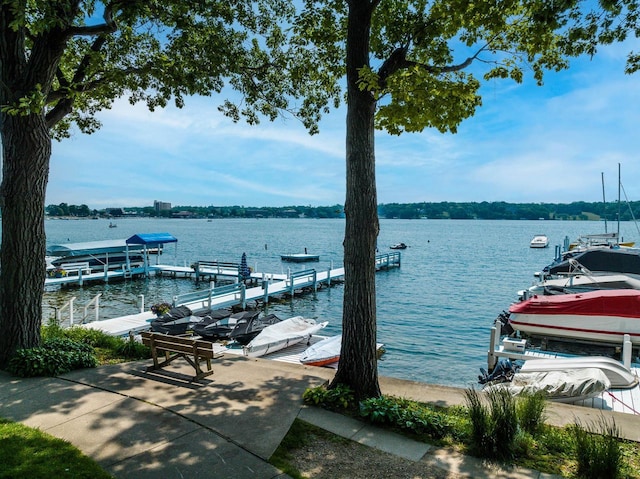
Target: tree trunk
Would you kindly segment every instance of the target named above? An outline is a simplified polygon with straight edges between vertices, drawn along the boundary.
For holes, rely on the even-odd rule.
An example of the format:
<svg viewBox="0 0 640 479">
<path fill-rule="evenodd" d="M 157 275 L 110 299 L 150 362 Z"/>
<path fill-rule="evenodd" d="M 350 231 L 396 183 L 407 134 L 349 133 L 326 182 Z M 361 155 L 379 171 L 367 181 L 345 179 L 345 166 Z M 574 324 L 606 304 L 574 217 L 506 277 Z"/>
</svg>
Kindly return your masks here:
<svg viewBox="0 0 640 479">
<path fill-rule="evenodd" d="M 51 150 L 51 140 L 42 115 L 11 116 L 0 114 L 0 128 L 2 135 L 3 158 L 2 197 L 2 241 L 0 255 L 0 367 L 5 366 L 7 361 L 17 349 L 34 347 L 39 345 L 45 265 L 46 241 L 44 223 L 45 196 Z"/>
<path fill-rule="evenodd" d="M 358 1 L 349 1 L 347 44 L 347 87 L 348 99 L 346 149 L 346 199 L 345 203 L 346 225 L 344 244 L 345 282 L 343 312 L 343 334 L 341 356 L 337 373 L 331 385 L 344 384 L 350 386 L 355 392 L 356 400 L 380 396 L 378 379 L 376 351 L 376 316 L 375 261 L 376 243 L 379 230 L 375 173 L 374 128 L 375 101 L 369 92 L 360 90 L 357 85 L 358 69 L 369 65 L 369 43 L 372 7 L 368 0 Z"/>
</svg>

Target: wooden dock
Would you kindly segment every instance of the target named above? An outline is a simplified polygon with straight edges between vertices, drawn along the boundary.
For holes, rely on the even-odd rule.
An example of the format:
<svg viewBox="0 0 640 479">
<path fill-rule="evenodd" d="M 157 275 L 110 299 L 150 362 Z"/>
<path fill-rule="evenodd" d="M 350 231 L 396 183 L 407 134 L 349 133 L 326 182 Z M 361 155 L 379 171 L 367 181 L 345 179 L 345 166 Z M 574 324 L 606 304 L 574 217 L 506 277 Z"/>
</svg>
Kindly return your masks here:
<svg viewBox="0 0 640 479">
<path fill-rule="evenodd" d="M 344 277 L 344 268 L 335 268 L 322 271 L 312 269 L 291 273 L 285 279 L 280 275 L 259 274 L 261 279 L 258 286 L 247 287 L 243 282 L 217 287 L 213 286 L 206 290 L 201 290 L 176 296 L 172 300 L 173 306 L 186 306 L 195 313 L 234 306 L 238 306 L 245 309 L 249 302 L 260 302 L 267 304 L 272 297 L 287 295 L 292 298 L 296 295 L 311 291 L 316 292 L 321 286 L 330 286 L 338 282 L 342 282 Z M 126 336 L 131 332 L 135 333 L 149 329 L 151 321 L 157 317 L 150 311 L 145 311 L 136 314 L 88 323 L 82 327 L 101 330 L 113 336 Z M 378 259 L 376 259 L 376 271 L 383 271 L 394 266 L 400 267 L 400 253 L 395 253 L 382 255 L 380 262 L 383 267 L 378 267 Z"/>
</svg>

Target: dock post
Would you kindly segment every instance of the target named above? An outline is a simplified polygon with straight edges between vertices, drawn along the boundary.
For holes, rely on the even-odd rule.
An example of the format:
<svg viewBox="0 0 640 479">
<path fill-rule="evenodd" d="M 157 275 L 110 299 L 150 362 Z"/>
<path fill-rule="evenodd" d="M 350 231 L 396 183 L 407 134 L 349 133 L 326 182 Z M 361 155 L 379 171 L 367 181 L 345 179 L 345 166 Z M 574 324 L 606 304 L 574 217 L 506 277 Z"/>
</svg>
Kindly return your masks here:
<svg viewBox="0 0 640 479">
<path fill-rule="evenodd" d="M 263 300 L 265 304 L 268 304 L 269 300 L 269 291 L 268 293 L 269 287 L 269 280 L 265 281 L 263 279 L 263 283 L 264 295 Z"/>
<path fill-rule="evenodd" d="M 105 264 L 104 267 L 104 282 L 107 283 L 108 283 L 108 265 Z"/>
<path fill-rule="evenodd" d="M 622 358 L 623 356 L 623 364 L 626 368 L 630 370 L 631 366 L 632 346 L 631 340 L 629 334 L 624 334 L 623 351 Z"/>
<path fill-rule="evenodd" d="M 331 265 L 328 269 L 327 272 L 327 284 L 330 288 L 331 284 L 331 280 L 332 262 Z"/>
<path fill-rule="evenodd" d="M 317 283 L 317 273 L 315 269 L 313 271 L 313 285 L 314 293 L 317 293 L 317 288 L 318 290 Z"/>
<path fill-rule="evenodd" d="M 208 306 L 211 311 L 212 308 L 212 303 L 213 293 L 215 286 L 215 282 L 211 280 L 210 284 L 208 298 Z"/>
<path fill-rule="evenodd" d="M 83 286 L 83 273 L 82 269 L 79 269 L 78 272 L 79 278 L 78 283 L 79 281 L 79 286 Z"/>
<path fill-rule="evenodd" d="M 195 262 L 195 276 L 196 284 L 199 282 L 200 278 L 200 267 L 199 262 Z"/>
<path fill-rule="evenodd" d="M 140 313 L 142 313 L 144 312 L 145 302 L 144 294 L 140 294 L 138 295 L 139 299 L 139 309 Z"/>
<path fill-rule="evenodd" d="M 244 283 L 240 283 L 240 291 L 241 305 L 243 310 L 246 310 L 246 287 Z"/>
<path fill-rule="evenodd" d="M 488 353 L 487 362 L 488 370 L 491 371 L 495 368 L 497 361 L 495 354 L 496 337 L 500 335 L 497 334 L 497 329 L 495 326 L 491 328 L 490 345 Z"/>
</svg>

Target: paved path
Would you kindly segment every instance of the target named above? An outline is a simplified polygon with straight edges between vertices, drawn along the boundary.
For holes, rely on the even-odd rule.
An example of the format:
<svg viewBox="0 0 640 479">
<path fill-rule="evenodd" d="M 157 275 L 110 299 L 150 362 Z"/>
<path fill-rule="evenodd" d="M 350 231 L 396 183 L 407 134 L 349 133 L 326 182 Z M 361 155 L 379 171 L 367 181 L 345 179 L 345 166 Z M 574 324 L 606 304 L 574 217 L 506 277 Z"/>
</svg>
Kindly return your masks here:
<svg viewBox="0 0 640 479">
<path fill-rule="evenodd" d="M 333 376 L 333 370 L 258 359 L 227 357 L 214 363 L 214 374 L 195 384 L 188 381 L 193 372 L 189 364 L 177 362 L 163 370 L 151 373 L 144 372 L 150 360 L 78 371 L 56 378 L 17 379 L 0 372 L 0 417 L 18 421 L 69 441 L 119 479 L 222 477 L 263 479 L 287 477 L 267 462 L 297 417 L 353 440 L 413 460 L 430 460 L 435 466 L 472 477 L 514 477 L 529 478 L 550 477 L 530 470 L 489 471 L 476 459 L 452 454 L 320 409 L 304 407 L 300 399 L 305 389 L 319 385 Z M 444 405 L 464 404 L 463 390 L 389 378 L 380 378 L 383 393 Z M 561 425 L 579 419 L 584 423 L 599 416 L 599 411 L 553 404 L 549 409 L 549 422 Z M 627 437 L 640 441 L 640 418 L 612 413 Z"/>
</svg>

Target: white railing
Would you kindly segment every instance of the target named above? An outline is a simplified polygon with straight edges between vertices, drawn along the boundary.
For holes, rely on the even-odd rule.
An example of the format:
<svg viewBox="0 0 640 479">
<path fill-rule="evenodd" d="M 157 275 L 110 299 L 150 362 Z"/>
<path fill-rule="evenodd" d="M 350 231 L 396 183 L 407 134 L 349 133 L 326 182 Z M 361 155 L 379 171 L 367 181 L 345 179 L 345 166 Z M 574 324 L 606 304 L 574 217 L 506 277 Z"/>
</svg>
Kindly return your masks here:
<svg viewBox="0 0 640 479">
<path fill-rule="evenodd" d="M 83 310 L 84 314 L 83 313 L 82 323 L 89 322 L 87 319 L 89 315 L 89 308 L 93 306 L 95 315 L 94 321 L 99 321 L 99 308 L 100 298 L 102 294 L 99 293 L 90 301 L 85 305 Z"/>
<path fill-rule="evenodd" d="M 56 308 L 55 315 L 56 313 L 56 321 L 61 327 L 63 323 L 62 318 L 62 313 L 67 310 L 69 314 L 69 326 L 73 326 L 74 312 L 73 304 L 76 299 L 74 295 L 69 301 L 59 308 Z"/>
<path fill-rule="evenodd" d="M 55 309 L 55 314 L 56 322 L 61 326 L 66 326 L 70 327 L 74 325 L 74 303 L 77 298 L 74 296 L 67 302 L 60 307 Z M 83 307 L 83 314 L 80 323 L 90 322 L 86 320 L 90 315 L 90 308 L 93 307 L 94 321 L 99 321 L 99 309 L 101 293 L 99 293 Z M 68 311 L 68 324 L 63 318 L 63 314 Z"/>
</svg>

